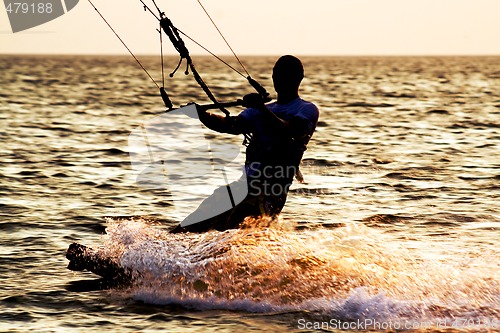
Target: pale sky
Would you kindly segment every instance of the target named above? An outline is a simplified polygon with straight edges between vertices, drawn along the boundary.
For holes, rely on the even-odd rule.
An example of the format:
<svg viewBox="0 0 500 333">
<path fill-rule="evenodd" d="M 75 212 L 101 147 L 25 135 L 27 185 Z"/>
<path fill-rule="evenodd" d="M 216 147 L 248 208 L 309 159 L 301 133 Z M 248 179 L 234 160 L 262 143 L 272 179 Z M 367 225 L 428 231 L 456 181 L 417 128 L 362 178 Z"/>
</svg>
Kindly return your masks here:
<svg viewBox="0 0 500 333">
<path fill-rule="evenodd" d="M 202 0 L 205 6 L 238 55 L 276 55 L 285 54 L 308 55 L 500 55 L 500 0 L 309 0 L 305 1 L 285 0 Z M 89 54 L 127 54 L 126 50 L 86 0 L 81 0 L 75 8 L 59 18 L 37 27 L 22 32 L 12 33 L 6 11 L 0 8 L 0 53 Z M 144 11 L 139 0 L 92 0 L 95 5 L 135 54 L 159 54 L 158 23 L 150 13 Z M 177 27 L 217 54 L 229 54 L 229 51 L 204 13 L 196 0 L 157 0 L 158 4 Z M 205 54 L 205 52 L 186 40 L 188 47 L 193 54 Z M 166 54 L 176 54 L 167 40 L 164 47 Z M 152 7 L 151 0 L 143 0 Z"/>
</svg>

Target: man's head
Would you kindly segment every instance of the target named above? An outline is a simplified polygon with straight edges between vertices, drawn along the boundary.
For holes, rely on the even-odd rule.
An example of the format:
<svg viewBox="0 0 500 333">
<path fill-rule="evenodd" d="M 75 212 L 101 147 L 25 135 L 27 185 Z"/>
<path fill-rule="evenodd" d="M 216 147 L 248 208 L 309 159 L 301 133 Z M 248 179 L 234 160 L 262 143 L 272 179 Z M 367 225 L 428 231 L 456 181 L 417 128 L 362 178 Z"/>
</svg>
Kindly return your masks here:
<svg viewBox="0 0 500 333">
<path fill-rule="evenodd" d="M 297 92 L 301 82 L 304 76 L 304 71 L 303 66 L 301 62 L 298 58 L 290 55 L 284 55 L 278 59 L 273 69 L 273 80 L 275 89 L 278 94 L 282 93 L 286 93 Z"/>
</svg>

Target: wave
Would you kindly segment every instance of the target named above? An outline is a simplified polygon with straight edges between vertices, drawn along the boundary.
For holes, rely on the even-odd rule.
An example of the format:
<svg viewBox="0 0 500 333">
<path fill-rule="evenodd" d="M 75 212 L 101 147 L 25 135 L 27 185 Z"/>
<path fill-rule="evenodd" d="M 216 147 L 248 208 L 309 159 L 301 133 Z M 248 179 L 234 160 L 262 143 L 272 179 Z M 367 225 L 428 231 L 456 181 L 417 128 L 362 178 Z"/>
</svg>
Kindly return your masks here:
<svg viewBox="0 0 500 333">
<path fill-rule="evenodd" d="M 298 312 L 315 318 L 332 317 L 350 321 L 369 318 L 380 320 L 413 321 L 441 321 L 459 317 L 496 319 L 500 311 L 500 285 L 497 274 L 499 264 L 485 259 L 495 257 L 498 253 L 473 254 L 450 258 L 442 254 L 419 251 L 418 247 L 358 223 L 349 223 L 335 229 L 296 230 L 284 221 L 247 220 L 246 228 L 201 234 L 169 234 L 153 223 L 143 218 L 117 219 L 109 218 L 107 232 L 99 252 L 114 258 L 140 275 L 135 284 L 126 290 L 116 290 L 112 292 L 149 304 L 174 305 L 201 310 L 233 310 L 262 313 L 285 312 Z"/>
</svg>

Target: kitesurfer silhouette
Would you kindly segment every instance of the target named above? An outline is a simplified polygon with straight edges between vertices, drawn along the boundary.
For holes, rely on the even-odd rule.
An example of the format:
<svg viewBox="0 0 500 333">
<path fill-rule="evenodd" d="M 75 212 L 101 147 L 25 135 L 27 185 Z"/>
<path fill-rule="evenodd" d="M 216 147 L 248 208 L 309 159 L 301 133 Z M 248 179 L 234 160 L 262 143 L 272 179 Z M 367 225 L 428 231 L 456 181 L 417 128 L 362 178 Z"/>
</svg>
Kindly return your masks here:
<svg viewBox="0 0 500 333">
<path fill-rule="evenodd" d="M 222 198 L 227 198 L 228 186 L 223 186 L 215 190 L 213 194 L 202 202 L 199 207 L 170 232 L 203 232 L 213 229 L 221 231 L 239 227 L 246 217 L 277 216 L 284 206 L 289 188 L 295 175 L 301 181 L 299 165 L 307 145 L 315 130 L 320 112 L 315 105 L 299 97 L 299 87 L 304 76 L 303 64 L 297 57 L 286 55 L 279 58 L 274 66 L 272 77 L 277 97 L 276 102 L 266 104 L 262 97 L 255 93 L 244 96 L 243 101 L 246 109 L 237 116 L 220 116 L 198 108 L 198 116 L 203 124 L 214 131 L 236 135 L 245 134 L 246 155 L 245 168 L 246 176 L 231 184 L 231 188 L 246 187 L 246 198 L 223 213 L 207 219 L 202 216 L 214 216 L 208 212 L 221 203 Z M 188 222 L 191 220 L 197 223 Z"/>
</svg>

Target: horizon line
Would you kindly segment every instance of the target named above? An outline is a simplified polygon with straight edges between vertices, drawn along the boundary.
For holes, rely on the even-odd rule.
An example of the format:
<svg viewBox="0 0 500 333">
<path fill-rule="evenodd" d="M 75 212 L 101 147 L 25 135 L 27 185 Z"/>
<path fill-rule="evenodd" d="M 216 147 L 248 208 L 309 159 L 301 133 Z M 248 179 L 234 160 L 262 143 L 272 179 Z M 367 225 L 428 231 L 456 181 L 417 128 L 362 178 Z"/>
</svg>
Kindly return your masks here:
<svg viewBox="0 0 500 333">
<path fill-rule="evenodd" d="M 310 54 L 290 53 L 299 57 L 500 57 L 500 54 L 486 53 L 454 54 L 436 53 L 409 54 L 404 53 L 398 54 L 332 54 Z M 0 52 L 0 56 L 78 56 L 130 56 L 129 53 L 63 53 L 37 52 L 38 53 L 20 52 Z M 239 57 L 278 57 L 284 54 L 271 54 L 243 54 L 237 56 Z M 148 53 L 137 53 L 136 56 L 147 57 L 158 57 L 158 54 Z M 203 57 L 214 57 L 209 54 L 194 53 L 190 56 Z M 219 54 L 216 56 L 225 57 L 235 57 L 231 54 Z M 179 54 L 166 54 L 165 57 L 179 57 Z"/>
</svg>

